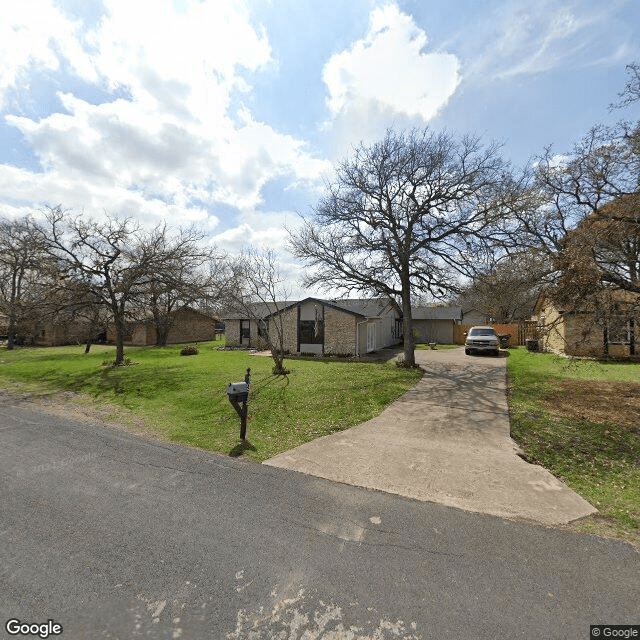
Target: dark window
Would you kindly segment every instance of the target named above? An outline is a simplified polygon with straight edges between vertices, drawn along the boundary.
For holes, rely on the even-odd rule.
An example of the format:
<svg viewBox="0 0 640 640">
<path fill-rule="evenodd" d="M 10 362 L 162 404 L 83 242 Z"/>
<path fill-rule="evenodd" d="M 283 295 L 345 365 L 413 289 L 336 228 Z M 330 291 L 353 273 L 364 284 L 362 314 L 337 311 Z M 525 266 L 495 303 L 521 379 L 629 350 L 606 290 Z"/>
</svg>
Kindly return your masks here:
<svg viewBox="0 0 640 640">
<path fill-rule="evenodd" d="M 250 339 L 250 321 L 248 320 L 242 320 L 240 323 L 240 338 L 243 339 Z"/>
<path fill-rule="evenodd" d="M 322 319 L 314 321 L 300 321 L 300 344 L 323 344 L 324 340 L 324 328 Z"/>
<path fill-rule="evenodd" d="M 123 329 L 123 340 L 126 341 L 131 341 L 133 337 L 135 326 L 133 323 L 125 323 Z"/>
<path fill-rule="evenodd" d="M 610 320 L 607 326 L 607 342 L 610 344 L 630 344 L 630 321 L 623 317 L 615 317 Z"/>
<path fill-rule="evenodd" d="M 268 333 L 267 325 L 266 321 L 262 320 L 258 320 L 258 336 L 261 337 L 267 337 Z"/>
<path fill-rule="evenodd" d="M 400 339 L 403 338 L 403 320 L 401 319 L 397 319 L 395 320 L 394 329 L 394 333 L 393 337 L 396 339 Z"/>
</svg>

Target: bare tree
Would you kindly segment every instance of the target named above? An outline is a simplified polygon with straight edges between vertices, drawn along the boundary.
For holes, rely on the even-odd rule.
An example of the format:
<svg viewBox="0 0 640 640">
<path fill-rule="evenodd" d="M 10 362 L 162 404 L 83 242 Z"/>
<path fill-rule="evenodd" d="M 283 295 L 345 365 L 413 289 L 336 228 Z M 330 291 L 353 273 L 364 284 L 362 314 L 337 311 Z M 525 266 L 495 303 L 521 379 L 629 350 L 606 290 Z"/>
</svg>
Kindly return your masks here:
<svg viewBox="0 0 640 640">
<path fill-rule="evenodd" d="M 43 312 L 43 297 L 46 290 L 44 286 L 45 274 L 48 268 L 41 231 L 38 225 L 29 215 L 24 218 L 12 220 L 4 219 L 0 220 L 0 311 L 7 317 L 7 349 L 13 349 L 18 332 L 32 326 L 34 322 Z"/>
<path fill-rule="evenodd" d="M 103 223 L 84 216 L 73 216 L 58 207 L 50 208 L 47 214 L 49 229 L 44 236 L 50 253 L 59 263 L 65 278 L 69 279 L 72 287 L 82 286 L 95 303 L 108 309 L 115 329 L 116 339 L 116 351 L 115 366 L 124 365 L 124 343 L 128 321 L 133 320 L 132 312 L 134 302 L 159 267 L 158 258 L 153 252 L 140 251 L 138 244 L 140 229 L 131 219 L 120 219 L 108 216 Z"/>
<path fill-rule="evenodd" d="M 216 266 L 224 258 L 213 249 L 203 246 L 204 234 L 193 227 L 170 232 L 166 225 L 161 225 L 141 235 L 135 251 L 141 263 L 154 261 L 156 267 L 140 290 L 136 300 L 143 316 L 150 311 L 156 330 L 156 346 L 166 346 L 169 332 L 175 323 L 176 311 L 192 306 L 199 308 L 209 306 L 221 295 Z"/>
<path fill-rule="evenodd" d="M 610 109 L 624 108 L 640 100 L 640 63 L 636 62 L 632 62 L 626 66 L 628 78 L 623 91 L 618 94 L 620 99 L 618 103 L 610 105 Z"/>
<path fill-rule="evenodd" d="M 507 255 L 493 267 L 476 275 L 470 285 L 464 288 L 458 298 L 458 303 L 465 307 L 479 310 L 499 323 L 507 323 L 530 318 L 538 296 L 548 273 L 553 269 L 542 252 L 528 251 Z"/>
<path fill-rule="evenodd" d="M 256 322 L 259 332 L 259 336 L 271 353 L 274 364 L 273 371 L 274 375 L 285 375 L 289 373 L 284 364 L 285 352 L 284 318 L 279 312 L 283 309 L 283 304 L 290 296 L 287 280 L 281 273 L 278 264 L 278 258 L 273 250 L 249 247 L 237 258 L 229 262 L 226 291 L 227 303 L 231 309 L 240 310 L 248 318 Z"/>
<path fill-rule="evenodd" d="M 326 194 L 316 206 L 313 219 L 307 220 L 301 230 L 291 234 L 291 245 L 296 256 L 304 260 L 311 269 L 305 278 L 305 284 L 392 299 L 402 313 L 405 365 L 415 367 L 414 340 L 412 326 L 412 298 L 422 294 L 440 297 L 457 292 L 460 277 L 473 275 L 498 242 L 506 240 L 505 228 L 516 194 L 515 185 L 495 143 L 484 147 L 478 138 L 467 135 L 458 139 L 447 133 L 435 133 L 426 129 L 405 134 L 390 130 L 381 141 L 370 146 L 359 145 L 351 158 L 340 164 Z"/>
</svg>

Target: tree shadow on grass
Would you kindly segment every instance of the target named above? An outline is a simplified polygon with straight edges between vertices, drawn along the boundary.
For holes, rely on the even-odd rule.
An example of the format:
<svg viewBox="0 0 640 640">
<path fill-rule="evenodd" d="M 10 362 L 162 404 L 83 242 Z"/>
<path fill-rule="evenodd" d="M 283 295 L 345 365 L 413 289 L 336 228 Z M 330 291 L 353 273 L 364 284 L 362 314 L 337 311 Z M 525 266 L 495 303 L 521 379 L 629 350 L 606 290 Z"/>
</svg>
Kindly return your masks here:
<svg viewBox="0 0 640 640">
<path fill-rule="evenodd" d="M 229 456 L 234 458 L 239 457 L 247 450 L 256 451 L 256 447 L 255 447 L 247 440 L 239 443 L 229 452 Z"/>
</svg>

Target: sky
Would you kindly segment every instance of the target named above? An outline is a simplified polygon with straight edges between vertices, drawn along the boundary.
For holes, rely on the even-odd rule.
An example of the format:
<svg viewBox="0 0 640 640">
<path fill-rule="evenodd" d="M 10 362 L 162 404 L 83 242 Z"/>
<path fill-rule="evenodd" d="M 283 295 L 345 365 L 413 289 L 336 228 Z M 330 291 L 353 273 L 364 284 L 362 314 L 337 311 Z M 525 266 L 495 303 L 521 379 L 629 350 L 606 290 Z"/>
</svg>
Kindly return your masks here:
<svg viewBox="0 0 640 640">
<path fill-rule="evenodd" d="M 471 133 L 503 144 L 502 154 L 518 168 L 550 146 L 562 154 L 596 123 L 639 118 L 638 106 L 612 113 L 609 109 L 626 82 L 625 64 L 640 60 L 640 4 L 635 0 L 381 0 L 19 0 L 0 0 L 0 216 L 18 217 L 56 205 L 87 216 L 131 216 L 150 226 L 164 220 L 174 227 L 197 224 L 218 248 L 235 254 L 248 245 L 268 247 L 282 253 L 282 267 L 293 280 L 302 269 L 286 254 L 287 228 L 295 229 L 302 215 L 310 215 L 336 163 L 349 156 L 355 145 L 381 139 L 387 128 L 428 127 L 458 135 Z"/>
</svg>

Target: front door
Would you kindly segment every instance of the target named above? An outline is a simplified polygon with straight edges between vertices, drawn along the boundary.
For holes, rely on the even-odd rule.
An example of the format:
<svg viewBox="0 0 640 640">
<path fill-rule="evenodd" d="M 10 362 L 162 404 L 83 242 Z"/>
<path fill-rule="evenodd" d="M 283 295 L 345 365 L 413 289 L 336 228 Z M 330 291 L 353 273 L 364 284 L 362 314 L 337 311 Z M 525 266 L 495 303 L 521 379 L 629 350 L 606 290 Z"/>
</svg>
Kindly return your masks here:
<svg viewBox="0 0 640 640">
<path fill-rule="evenodd" d="M 376 346 L 376 326 L 373 322 L 367 325 L 367 352 L 375 351 Z"/>
</svg>

